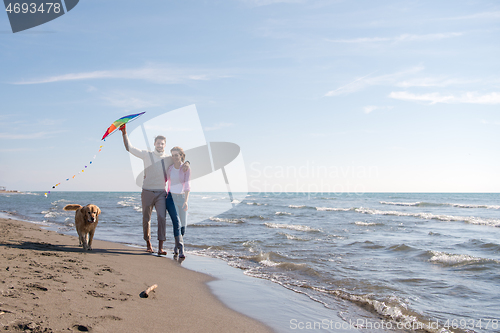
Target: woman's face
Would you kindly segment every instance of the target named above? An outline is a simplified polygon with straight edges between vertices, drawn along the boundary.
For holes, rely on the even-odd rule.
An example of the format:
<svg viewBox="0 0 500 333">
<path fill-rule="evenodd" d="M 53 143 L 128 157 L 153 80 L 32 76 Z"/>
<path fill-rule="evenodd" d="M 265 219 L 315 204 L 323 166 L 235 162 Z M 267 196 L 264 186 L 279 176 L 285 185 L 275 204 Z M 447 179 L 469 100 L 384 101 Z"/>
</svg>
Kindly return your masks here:
<svg viewBox="0 0 500 333">
<path fill-rule="evenodd" d="M 177 163 L 181 163 L 181 156 L 179 151 L 175 150 L 173 150 L 172 152 L 171 150 L 172 157 L 174 161 L 174 163 L 179 164 Z"/>
</svg>

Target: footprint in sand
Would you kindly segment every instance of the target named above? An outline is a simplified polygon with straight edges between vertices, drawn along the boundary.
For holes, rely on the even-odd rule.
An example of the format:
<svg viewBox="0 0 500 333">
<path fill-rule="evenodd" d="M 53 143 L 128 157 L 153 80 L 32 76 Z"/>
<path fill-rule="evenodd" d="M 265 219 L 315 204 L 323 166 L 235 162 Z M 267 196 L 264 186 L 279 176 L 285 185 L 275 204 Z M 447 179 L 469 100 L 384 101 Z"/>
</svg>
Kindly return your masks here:
<svg viewBox="0 0 500 333">
<path fill-rule="evenodd" d="M 93 330 L 89 327 L 84 325 L 74 325 L 72 329 L 73 329 L 74 332 L 90 332 Z"/>
</svg>

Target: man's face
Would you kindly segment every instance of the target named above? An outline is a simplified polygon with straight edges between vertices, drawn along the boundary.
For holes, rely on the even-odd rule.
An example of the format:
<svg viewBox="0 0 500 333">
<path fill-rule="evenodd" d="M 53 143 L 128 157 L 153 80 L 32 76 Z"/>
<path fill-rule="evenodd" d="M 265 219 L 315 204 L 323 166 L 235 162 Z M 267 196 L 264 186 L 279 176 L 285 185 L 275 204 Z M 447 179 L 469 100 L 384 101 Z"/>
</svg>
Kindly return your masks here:
<svg viewBox="0 0 500 333">
<path fill-rule="evenodd" d="M 159 139 L 155 141 L 154 145 L 157 152 L 162 153 L 164 152 L 164 149 L 166 145 L 166 141 L 161 139 Z"/>
</svg>

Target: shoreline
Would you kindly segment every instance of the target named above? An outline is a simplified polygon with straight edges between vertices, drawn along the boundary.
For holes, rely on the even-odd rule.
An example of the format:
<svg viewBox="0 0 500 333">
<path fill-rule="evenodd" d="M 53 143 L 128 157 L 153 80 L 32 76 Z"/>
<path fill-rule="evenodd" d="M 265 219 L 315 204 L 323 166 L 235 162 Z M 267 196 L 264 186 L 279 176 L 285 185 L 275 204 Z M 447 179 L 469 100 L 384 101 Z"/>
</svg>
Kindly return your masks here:
<svg viewBox="0 0 500 333">
<path fill-rule="evenodd" d="M 162 260 L 158 257 L 122 244 L 95 240 L 93 251 L 83 252 L 76 237 L 51 231 L 29 222 L 11 219 L 1 218 L 0 245 L 3 249 L 0 258 L 0 324 L 3 329 L 11 330 L 43 332 L 81 331 L 104 332 L 129 331 L 136 332 L 187 331 L 222 332 L 273 332 L 268 326 L 228 307 L 211 292 L 207 283 L 214 279 L 206 274 L 183 268 L 173 260 Z M 158 287 L 148 299 L 139 297 L 140 292 L 157 283 Z"/>
<path fill-rule="evenodd" d="M 94 251 L 84 253 L 78 245 L 78 238 L 52 229 L 49 224 L 17 219 L 5 211 L 0 216 L 0 226 L 6 222 L 19 222 L 31 229 L 35 229 L 53 235 L 53 237 L 65 239 L 64 249 L 58 250 L 64 253 L 65 251 L 82 256 L 107 253 L 110 248 L 119 247 L 123 252 L 118 251 L 116 255 L 138 255 L 157 260 L 166 259 L 168 267 L 173 264 L 181 270 L 203 275 L 205 279 L 199 281 L 208 292 L 210 297 L 220 302 L 222 307 L 257 324 L 257 329 L 251 332 L 288 332 L 292 325 L 312 323 L 318 324 L 327 321 L 329 329 L 335 327 L 335 332 L 359 331 L 353 326 L 346 328 L 345 320 L 338 316 L 337 311 L 328 308 L 305 295 L 288 289 L 271 281 L 245 275 L 240 269 L 229 266 L 224 260 L 191 254 L 180 264 L 168 256 L 159 257 L 145 252 L 141 246 L 104 240 L 94 239 Z M 0 232 L 0 245 L 5 247 L 4 240 Z M 0 314 L 0 328 L 4 321 L 4 316 Z M 4 310 L 0 299 L 0 313 Z M 3 266 L 0 260 L 0 273 Z M 149 287 L 144 283 L 144 289 Z M 45 240 L 39 244 L 45 244 Z M 0 282 L 0 288 L 4 285 Z M 184 277 L 179 280 L 185 281 Z"/>
</svg>

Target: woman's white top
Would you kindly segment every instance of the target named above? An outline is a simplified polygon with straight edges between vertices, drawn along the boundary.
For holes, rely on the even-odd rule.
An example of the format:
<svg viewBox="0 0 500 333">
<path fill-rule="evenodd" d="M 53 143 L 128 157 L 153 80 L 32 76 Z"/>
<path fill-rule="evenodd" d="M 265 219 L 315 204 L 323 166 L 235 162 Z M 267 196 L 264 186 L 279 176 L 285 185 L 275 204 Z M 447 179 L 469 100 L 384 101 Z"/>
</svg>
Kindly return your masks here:
<svg viewBox="0 0 500 333">
<path fill-rule="evenodd" d="M 180 168 L 176 169 L 174 165 L 170 173 L 170 192 L 175 194 L 179 194 L 183 193 L 183 185 L 180 176 Z"/>
</svg>

